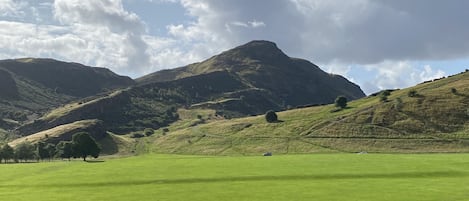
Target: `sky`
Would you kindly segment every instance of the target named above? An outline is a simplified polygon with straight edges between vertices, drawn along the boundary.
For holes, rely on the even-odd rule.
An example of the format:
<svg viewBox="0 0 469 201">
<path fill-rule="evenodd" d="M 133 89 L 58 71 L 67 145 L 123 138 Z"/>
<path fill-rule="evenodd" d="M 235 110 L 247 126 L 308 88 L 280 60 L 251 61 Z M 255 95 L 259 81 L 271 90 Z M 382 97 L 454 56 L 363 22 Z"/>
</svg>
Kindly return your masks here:
<svg viewBox="0 0 469 201">
<path fill-rule="evenodd" d="M 463 72 L 469 65 L 469 1 L 465 0 L 259 0 L 0 0 L 0 59 L 32 57 L 51 58 L 93 66 L 107 67 L 117 73 L 135 78 L 163 69 L 174 68 L 201 61 L 221 52 L 254 40 L 271 40 L 289 56 L 309 60 L 327 72 L 341 75 L 356 83 L 368 94 L 384 89 L 408 87 L 424 81 Z"/>
</svg>

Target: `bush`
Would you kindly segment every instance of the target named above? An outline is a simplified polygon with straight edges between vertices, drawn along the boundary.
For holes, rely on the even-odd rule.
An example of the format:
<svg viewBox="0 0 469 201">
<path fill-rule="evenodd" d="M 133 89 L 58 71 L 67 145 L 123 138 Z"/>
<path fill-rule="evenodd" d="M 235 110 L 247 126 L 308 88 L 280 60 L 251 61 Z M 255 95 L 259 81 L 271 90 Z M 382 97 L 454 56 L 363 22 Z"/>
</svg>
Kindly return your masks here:
<svg viewBox="0 0 469 201">
<path fill-rule="evenodd" d="M 388 96 L 392 95 L 391 94 L 391 91 L 389 90 L 385 90 L 381 92 L 380 95 L 380 101 L 383 102 L 387 102 L 388 100 Z"/>
<path fill-rule="evenodd" d="M 418 95 L 417 92 L 418 91 L 412 90 L 410 91 L 409 91 L 407 95 L 409 96 L 407 97 L 416 97 Z"/>
<path fill-rule="evenodd" d="M 140 138 L 145 137 L 145 135 L 140 133 L 134 133 L 130 135 L 130 138 Z"/>
<path fill-rule="evenodd" d="M 395 109 L 398 111 L 401 111 L 403 106 L 403 104 L 402 99 L 398 97 L 398 98 L 395 99 L 394 108 Z"/>
<path fill-rule="evenodd" d="M 270 123 L 276 122 L 278 119 L 276 118 L 278 118 L 275 112 L 271 110 L 270 110 L 266 112 L 265 117 L 266 121 Z"/>
<path fill-rule="evenodd" d="M 146 136 L 150 136 L 154 134 L 154 130 L 151 128 L 146 128 L 145 130 L 144 128 L 144 133 Z"/>
<path fill-rule="evenodd" d="M 347 98 L 343 96 L 338 96 L 335 101 L 335 106 L 338 107 L 342 108 L 346 108 L 347 104 Z"/>
<path fill-rule="evenodd" d="M 380 101 L 383 102 L 387 102 L 388 100 L 388 96 L 386 96 L 383 94 L 381 94 L 380 97 Z"/>
<path fill-rule="evenodd" d="M 451 93 L 456 94 L 457 94 L 457 89 L 453 88 L 451 88 Z"/>
</svg>

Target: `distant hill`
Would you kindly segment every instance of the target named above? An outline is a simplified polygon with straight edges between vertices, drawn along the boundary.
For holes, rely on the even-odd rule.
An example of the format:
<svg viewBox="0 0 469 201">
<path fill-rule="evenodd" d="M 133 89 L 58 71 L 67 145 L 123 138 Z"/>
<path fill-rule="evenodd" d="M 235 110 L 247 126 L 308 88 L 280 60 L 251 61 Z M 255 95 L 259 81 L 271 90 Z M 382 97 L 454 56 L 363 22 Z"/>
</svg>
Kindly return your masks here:
<svg viewBox="0 0 469 201">
<path fill-rule="evenodd" d="M 366 96 L 359 87 L 341 76 L 326 73 L 317 66 L 307 60 L 291 58 L 284 54 L 274 43 L 267 41 L 253 41 L 222 53 L 202 62 L 174 69 L 160 71 L 138 78 L 137 82 L 143 85 L 152 83 L 157 87 L 166 87 L 170 85 L 183 93 L 188 93 L 192 99 L 189 104 L 199 107 L 207 107 L 241 113 L 245 115 L 262 113 L 269 109 L 279 110 L 302 105 L 321 104 L 332 103 L 337 96 L 344 95 L 350 100 L 357 99 Z"/>
<path fill-rule="evenodd" d="M 44 59 L 24 58 L 26 59 L 0 60 L 0 128 L 11 128 L 38 117 L 48 110 L 54 108 L 71 101 L 105 92 L 108 92 L 118 88 L 131 86 L 135 83 L 131 78 L 118 75 L 105 68 L 90 67 L 75 63 L 71 63 L 63 62 L 51 59 Z"/>
</svg>

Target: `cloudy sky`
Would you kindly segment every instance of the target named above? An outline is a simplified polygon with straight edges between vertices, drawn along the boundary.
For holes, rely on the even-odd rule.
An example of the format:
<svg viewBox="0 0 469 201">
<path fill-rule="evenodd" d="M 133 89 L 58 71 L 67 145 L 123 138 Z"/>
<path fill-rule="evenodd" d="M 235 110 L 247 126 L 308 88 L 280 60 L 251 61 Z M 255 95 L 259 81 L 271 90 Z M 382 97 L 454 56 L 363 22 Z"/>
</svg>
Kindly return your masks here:
<svg viewBox="0 0 469 201">
<path fill-rule="evenodd" d="M 469 1 L 464 0 L 258 0 L 0 0 L 0 59 L 31 57 L 45 57 L 82 63 L 87 65 L 107 67 L 120 74 L 128 75 L 135 78 L 161 69 L 172 68 L 203 60 L 215 54 L 253 40 L 260 39 L 273 41 L 289 56 L 308 59 L 328 72 L 340 74 L 359 84 L 366 93 L 388 88 L 402 88 L 427 80 L 457 73 L 469 67 Z"/>
</svg>

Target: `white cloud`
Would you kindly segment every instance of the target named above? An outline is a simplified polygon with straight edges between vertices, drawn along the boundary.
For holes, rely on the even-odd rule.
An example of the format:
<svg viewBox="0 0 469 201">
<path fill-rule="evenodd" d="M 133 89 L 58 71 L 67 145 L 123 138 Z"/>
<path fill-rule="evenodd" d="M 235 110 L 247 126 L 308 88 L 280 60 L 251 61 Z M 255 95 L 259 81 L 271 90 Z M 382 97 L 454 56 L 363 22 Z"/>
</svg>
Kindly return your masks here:
<svg viewBox="0 0 469 201">
<path fill-rule="evenodd" d="M 376 90 L 402 88 L 414 85 L 432 79 L 444 77 L 446 73 L 441 70 L 434 70 L 430 65 L 418 66 L 413 65 L 410 61 L 400 61 L 396 62 L 390 61 L 386 61 L 375 65 L 369 65 L 364 67 L 369 71 L 375 71 L 376 76 L 375 76 L 374 80 L 366 82 L 363 87 L 367 93 L 375 92 Z"/>
<path fill-rule="evenodd" d="M 220 52 L 255 39 L 272 40 L 290 56 L 308 59 L 324 67 L 326 71 L 341 74 L 350 79 L 363 83 L 367 81 L 380 88 L 392 88 L 401 87 L 443 74 L 444 72 L 430 67 L 416 66 L 412 62 L 418 60 L 435 60 L 459 58 L 466 58 L 469 53 L 469 25 L 467 21 L 469 1 L 463 0 L 454 0 L 446 2 L 418 0 L 408 1 L 402 0 L 382 1 L 360 0 L 285 0 L 281 1 L 263 0 L 241 0 L 231 1 L 209 0 L 146 0 L 157 3 L 178 2 L 186 11 L 187 21 L 171 24 L 166 27 L 168 34 L 164 36 L 149 35 L 147 25 L 137 14 L 126 10 L 121 0 L 46 0 L 44 4 L 33 1 L 0 0 L 0 58 L 23 57 L 50 57 L 92 65 L 109 67 L 114 71 L 137 76 L 164 68 L 175 67 L 202 60 Z M 361 78 L 351 72 L 367 70 L 377 76 L 371 78 Z M 21 19 L 25 14 L 35 21 L 29 21 Z"/>
<path fill-rule="evenodd" d="M 250 26 L 254 28 L 261 27 L 265 27 L 266 25 L 265 23 L 261 21 L 253 20 L 254 21 L 250 21 L 248 22 Z"/>
<path fill-rule="evenodd" d="M 24 13 L 21 9 L 26 6 L 27 6 L 27 3 L 26 2 L 22 2 L 11 0 L 0 0 L 0 17 L 19 17 L 23 15 L 24 15 Z"/>
<path fill-rule="evenodd" d="M 417 80 L 421 82 L 435 79 L 444 77 L 446 74 L 444 71 L 440 70 L 433 70 L 431 66 L 429 65 L 425 65 L 420 73 L 415 73 L 411 74 L 411 78 L 412 76 L 414 80 Z M 418 74 L 418 78 L 417 76 Z"/>
</svg>

